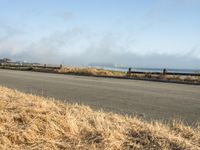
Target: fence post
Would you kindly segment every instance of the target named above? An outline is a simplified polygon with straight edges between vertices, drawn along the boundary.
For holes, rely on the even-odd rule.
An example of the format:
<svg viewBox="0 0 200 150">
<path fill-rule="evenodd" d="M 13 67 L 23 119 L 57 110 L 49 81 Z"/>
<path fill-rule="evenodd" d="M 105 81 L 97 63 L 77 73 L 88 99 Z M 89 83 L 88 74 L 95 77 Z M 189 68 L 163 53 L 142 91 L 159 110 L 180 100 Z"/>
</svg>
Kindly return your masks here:
<svg viewBox="0 0 200 150">
<path fill-rule="evenodd" d="M 163 75 L 166 75 L 167 71 L 164 67 L 163 71 Z"/>
<path fill-rule="evenodd" d="M 128 72 L 131 73 L 131 68 L 129 68 Z"/>
<path fill-rule="evenodd" d="M 131 77 L 131 68 L 129 68 L 127 73 L 127 77 Z"/>
<path fill-rule="evenodd" d="M 62 69 L 63 68 L 63 64 L 60 64 L 60 69 Z"/>
</svg>

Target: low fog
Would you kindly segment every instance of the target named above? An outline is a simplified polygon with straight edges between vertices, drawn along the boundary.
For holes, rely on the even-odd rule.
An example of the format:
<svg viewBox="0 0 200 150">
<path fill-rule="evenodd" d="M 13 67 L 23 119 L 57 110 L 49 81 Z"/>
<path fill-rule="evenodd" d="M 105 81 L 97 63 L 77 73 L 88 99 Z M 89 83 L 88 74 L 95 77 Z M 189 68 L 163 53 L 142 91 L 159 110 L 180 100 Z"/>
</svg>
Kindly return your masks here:
<svg viewBox="0 0 200 150">
<path fill-rule="evenodd" d="M 76 28 L 71 29 L 64 32 L 56 32 L 50 35 L 51 36 L 44 37 L 33 42 L 27 42 L 22 40 L 18 40 L 18 36 L 20 32 L 6 26 L 0 26 L 5 32 L 0 37 L 0 57 L 8 57 L 14 60 L 25 60 L 31 62 L 35 62 L 51 64 L 61 64 L 77 66 L 85 66 L 92 63 L 105 64 L 105 63 L 114 64 L 118 64 L 126 66 L 139 67 L 169 68 L 190 68 L 199 69 L 200 64 L 199 51 L 198 47 L 193 47 L 186 53 L 180 54 L 158 53 L 154 53 L 150 52 L 145 54 L 140 53 L 139 49 L 134 48 L 135 43 L 138 41 L 129 37 L 121 38 L 120 35 L 116 35 L 112 33 L 98 34 L 93 33 L 89 31 Z"/>
</svg>

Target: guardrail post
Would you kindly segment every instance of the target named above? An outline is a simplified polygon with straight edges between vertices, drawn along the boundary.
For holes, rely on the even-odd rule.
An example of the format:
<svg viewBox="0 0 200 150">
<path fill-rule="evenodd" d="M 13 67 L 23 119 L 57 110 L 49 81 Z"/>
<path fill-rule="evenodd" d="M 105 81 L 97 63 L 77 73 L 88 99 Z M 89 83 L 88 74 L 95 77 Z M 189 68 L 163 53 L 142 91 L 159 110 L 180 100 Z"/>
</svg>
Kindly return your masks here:
<svg viewBox="0 0 200 150">
<path fill-rule="evenodd" d="M 166 75 L 167 74 L 167 70 L 165 69 L 163 69 L 163 75 Z"/>
<path fill-rule="evenodd" d="M 128 72 L 131 73 L 131 68 L 129 68 Z"/>
<path fill-rule="evenodd" d="M 131 77 L 131 68 L 129 68 L 127 73 L 127 77 Z"/>
</svg>

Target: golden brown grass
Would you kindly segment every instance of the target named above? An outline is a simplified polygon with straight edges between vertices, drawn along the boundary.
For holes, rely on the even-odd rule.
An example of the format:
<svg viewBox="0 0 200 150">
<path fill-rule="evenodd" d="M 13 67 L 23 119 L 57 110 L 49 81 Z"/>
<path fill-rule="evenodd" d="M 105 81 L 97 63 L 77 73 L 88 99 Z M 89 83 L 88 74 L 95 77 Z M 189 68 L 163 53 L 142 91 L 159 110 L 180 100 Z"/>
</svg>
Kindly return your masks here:
<svg viewBox="0 0 200 150">
<path fill-rule="evenodd" d="M 161 75 L 163 74 L 158 75 L 154 75 L 150 73 L 140 74 L 136 74 L 132 73 L 130 76 L 130 74 L 126 74 L 126 72 L 117 71 L 113 71 L 100 69 L 93 68 L 81 67 L 63 67 L 59 69 L 57 69 L 54 71 L 60 73 L 73 74 L 80 75 L 97 76 L 101 76 L 116 77 L 114 76 L 122 77 L 139 78 L 137 79 L 146 78 L 150 79 L 165 80 L 174 81 L 191 82 L 196 83 L 200 82 L 200 77 L 196 76 L 189 76 L 171 75 Z"/>
<path fill-rule="evenodd" d="M 187 149 L 196 150 L 200 149 L 200 126 L 192 127 L 186 126 L 179 122 L 174 121 L 172 124 L 163 124 L 159 122 L 155 122 L 149 123 L 136 118 L 98 111 L 94 111 L 86 106 L 80 106 L 76 104 L 68 104 L 53 100 L 35 96 L 28 94 L 24 94 L 17 91 L 2 87 L 0 87 L 0 149 L 77 149 L 86 150 L 105 149 L 109 150 L 126 149 L 171 149 L 178 150 Z"/>
<path fill-rule="evenodd" d="M 188 76 L 172 75 L 161 75 L 163 74 L 158 75 L 154 75 L 150 73 L 142 74 L 137 74 L 135 73 L 134 75 L 134 73 L 128 76 L 131 78 L 136 78 L 140 79 L 144 78 L 153 79 L 162 80 L 175 81 L 190 82 L 195 83 L 199 83 L 200 81 L 200 76 Z"/>
<path fill-rule="evenodd" d="M 64 73 L 72 74 L 83 75 L 87 75 L 102 76 L 125 76 L 126 74 L 125 72 L 115 71 L 106 70 L 93 68 L 81 67 L 64 67 L 60 69 L 55 70 L 57 71 L 55 72 Z"/>
</svg>

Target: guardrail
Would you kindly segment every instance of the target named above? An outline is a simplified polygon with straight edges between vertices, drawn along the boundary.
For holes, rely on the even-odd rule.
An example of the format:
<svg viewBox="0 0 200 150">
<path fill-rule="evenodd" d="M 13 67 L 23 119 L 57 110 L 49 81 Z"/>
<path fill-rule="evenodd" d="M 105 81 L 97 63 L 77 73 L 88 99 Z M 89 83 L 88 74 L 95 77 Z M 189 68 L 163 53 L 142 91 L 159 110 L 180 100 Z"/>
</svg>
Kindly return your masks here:
<svg viewBox="0 0 200 150">
<path fill-rule="evenodd" d="M 165 69 L 164 68 L 162 72 L 148 72 L 136 71 L 132 71 L 130 67 L 127 73 L 127 75 L 136 74 L 144 74 L 159 75 L 170 75 L 185 76 L 200 76 L 200 73 L 183 73 L 173 72 L 169 72 Z"/>
<path fill-rule="evenodd" d="M 30 67 L 28 68 L 33 68 L 48 69 L 59 69 L 63 67 L 62 65 L 58 66 L 54 65 L 50 65 L 44 64 L 45 65 L 41 64 L 21 64 L 7 63 L 1 63 L 0 66 L 5 67 L 21 68 Z"/>
</svg>

